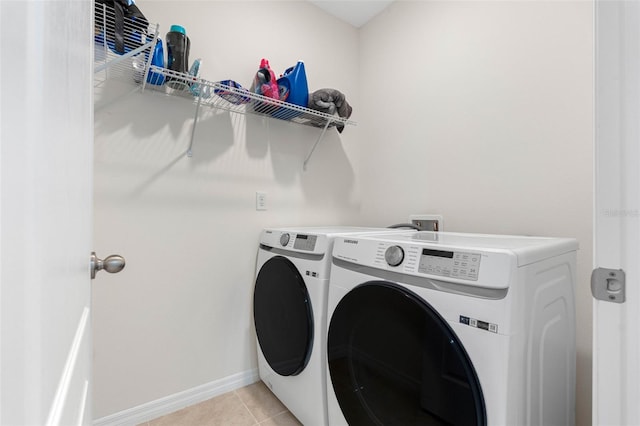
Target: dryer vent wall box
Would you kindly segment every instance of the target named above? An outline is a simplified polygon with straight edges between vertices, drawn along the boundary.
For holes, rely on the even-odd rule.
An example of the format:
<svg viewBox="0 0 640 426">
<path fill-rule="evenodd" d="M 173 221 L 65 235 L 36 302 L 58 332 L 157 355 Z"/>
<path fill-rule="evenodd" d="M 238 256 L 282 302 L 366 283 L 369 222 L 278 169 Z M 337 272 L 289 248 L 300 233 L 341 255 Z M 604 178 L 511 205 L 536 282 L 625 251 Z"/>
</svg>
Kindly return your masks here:
<svg viewBox="0 0 640 426">
<path fill-rule="evenodd" d="M 335 426 L 356 424 L 551 425 L 573 425 L 575 421 L 575 318 L 574 295 L 577 240 L 563 239 L 416 231 L 408 231 L 403 234 L 339 237 L 334 241 L 327 309 L 327 392 L 328 424 Z"/>
<path fill-rule="evenodd" d="M 436 232 L 440 231 L 444 231 L 443 222 L 443 215 L 419 214 L 414 215 L 410 215 L 409 219 L 409 223 L 419 227 L 423 231 L 432 231 Z"/>
</svg>

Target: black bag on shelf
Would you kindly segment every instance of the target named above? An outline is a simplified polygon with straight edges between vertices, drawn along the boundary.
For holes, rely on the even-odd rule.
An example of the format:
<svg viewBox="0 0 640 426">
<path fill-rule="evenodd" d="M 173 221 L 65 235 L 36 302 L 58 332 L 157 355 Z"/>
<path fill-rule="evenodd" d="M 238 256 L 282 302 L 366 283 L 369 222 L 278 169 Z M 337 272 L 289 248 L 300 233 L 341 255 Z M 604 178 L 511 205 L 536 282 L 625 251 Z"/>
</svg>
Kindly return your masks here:
<svg viewBox="0 0 640 426">
<path fill-rule="evenodd" d="M 147 33 L 149 22 L 137 6 L 132 1 L 122 0 L 95 0 L 95 27 L 102 29 L 107 42 L 112 49 L 117 53 L 122 54 L 135 49 L 141 46 L 147 42 Z M 99 34 L 95 34 L 97 39 Z M 106 4 L 106 8 L 102 7 Z"/>
</svg>

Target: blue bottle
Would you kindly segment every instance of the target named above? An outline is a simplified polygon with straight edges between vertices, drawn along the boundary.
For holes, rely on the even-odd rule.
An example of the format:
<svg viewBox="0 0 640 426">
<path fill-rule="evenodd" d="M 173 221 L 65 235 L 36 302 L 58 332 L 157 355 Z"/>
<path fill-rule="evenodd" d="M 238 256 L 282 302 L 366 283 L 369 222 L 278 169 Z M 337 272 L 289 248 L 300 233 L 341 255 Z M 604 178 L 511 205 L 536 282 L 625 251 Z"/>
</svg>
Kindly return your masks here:
<svg viewBox="0 0 640 426">
<path fill-rule="evenodd" d="M 303 61 L 298 61 L 296 65 L 287 69 L 277 81 L 281 95 L 279 99 L 291 103 L 304 107 L 306 107 L 308 103 L 308 87 L 306 73 Z"/>
<path fill-rule="evenodd" d="M 158 36 L 151 61 L 151 65 L 157 66 L 162 68 L 165 66 L 164 61 L 164 52 L 162 40 Z M 163 74 L 150 70 L 147 76 L 147 83 L 155 85 L 160 85 L 164 84 L 165 78 Z"/>
<path fill-rule="evenodd" d="M 309 94 L 306 73 L 303 61 L 298 61 L 296 65 L 287 69 L 277 81 L 280 95 L 280 100 L 303 107 L 307 107 Z M 299 112 L 292 111 L 284 108 L 280 108 L 271 115 L 278 118 L 285 119 L 293 118 L 301 114 Z"/>
</svg>

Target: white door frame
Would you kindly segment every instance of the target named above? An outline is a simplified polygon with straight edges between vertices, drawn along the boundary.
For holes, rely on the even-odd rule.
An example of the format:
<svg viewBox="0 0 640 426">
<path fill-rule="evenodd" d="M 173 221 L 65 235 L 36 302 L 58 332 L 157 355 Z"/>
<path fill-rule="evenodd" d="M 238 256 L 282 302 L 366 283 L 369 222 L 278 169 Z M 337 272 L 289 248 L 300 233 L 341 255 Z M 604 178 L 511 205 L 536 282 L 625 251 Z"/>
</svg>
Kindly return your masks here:
<svg viewBox="0 0 640 426">
<path fill-rule="evenodd" d="M 622 269 L 626 274 L 626 301 L 621 303 L 593 300 L 593 425 L 640 425 L 640 357 L 638 327 L 640 299 L 639 277 L 640 269 L 640 89 L 640 1 L 596 0 L 595 5 L 595 190 L 594 219 L 594 268 Z"/>
</svg>

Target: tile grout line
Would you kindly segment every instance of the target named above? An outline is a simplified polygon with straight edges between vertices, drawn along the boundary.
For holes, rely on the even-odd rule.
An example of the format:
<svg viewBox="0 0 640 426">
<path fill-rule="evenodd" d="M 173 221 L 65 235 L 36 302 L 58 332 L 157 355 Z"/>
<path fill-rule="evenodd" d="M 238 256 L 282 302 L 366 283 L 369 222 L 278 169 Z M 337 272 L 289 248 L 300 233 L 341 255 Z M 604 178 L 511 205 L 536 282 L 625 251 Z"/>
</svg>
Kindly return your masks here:
<svg viewBox="0 0 640 426">
<path fill-rule="evenodd" d="M 260 425 L 268 420 L 274 419 L 280 415 L 289 412 L 288 408 L 287 410 L 280 411 L 280 412 L 275 414 L 267 419 L 265 419 L 259 423 Z M 293 414 L 292 415 L 293 417 Z"/>
<path fill-rule="evenodd" d="M 274 418 L 290 411 L 287 409 L 286 409 L 282 411 L 277 413 L 270 417 L 266 419 L 261 422 L 258 423 L 258 425 L 260 425 L 268 421 L 269 420 L 274 419 Z"/>
<path fill-rule="evenodd" d="M 233 390 L 234 394 L 236 394 L 242 403 L 249 412 L 256 422 L 255 424 L 258 425 L 264 424 L 265 422 L 285 413 L 290 412 L 288 408 L 284 407 L 284 410 L 280 411 L 269 417 L 259 422 L 257 418 L 254 414 L 249 407 L 248 407 L 243 399 L 236 390 Z"/>
<path fill-rule="evenodd" d="M 259 425 L 265 424 L 267 422 L 274 419 L 279 416 L 286 413 L 289 413 L 288 409 L 283 411 L 279 412 L 270 417 L 267 418 L 257 423 Z"/>
<path fill-rule="evenodd" d="M 233 390 L 234 394 L 238 397 L 242 404 L 245 408 L 250 414 L 254 420 L 255 421 L 254 425 L 259 425 L 260 423 L 256 417 L 246 404 L 243 399 L 238 393 L 237 390 Z"/>
</svg>

